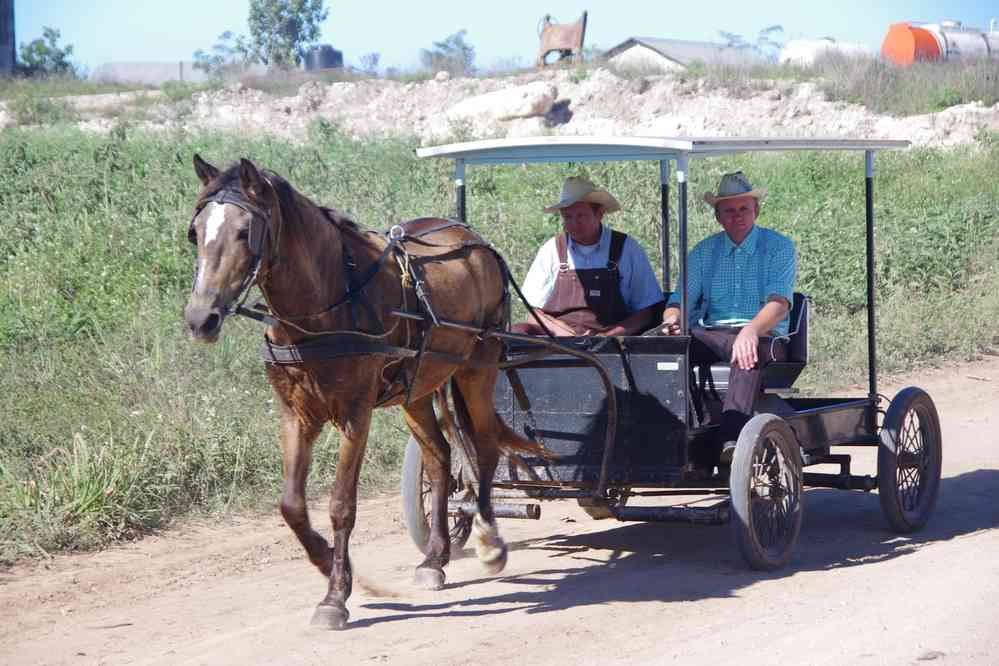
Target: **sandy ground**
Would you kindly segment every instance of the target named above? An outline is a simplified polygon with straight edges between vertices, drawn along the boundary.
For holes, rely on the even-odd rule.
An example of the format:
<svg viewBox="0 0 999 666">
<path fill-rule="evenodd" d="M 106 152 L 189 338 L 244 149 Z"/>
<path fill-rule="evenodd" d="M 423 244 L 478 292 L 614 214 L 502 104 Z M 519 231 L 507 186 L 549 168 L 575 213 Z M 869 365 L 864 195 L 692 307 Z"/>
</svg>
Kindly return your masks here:
<svg viewBox="0 0 999 666">
<path fill-rule="evenodd" d="M 999 654 L 999 357 L 989 357 L 978 363 L 928 372 L 882 388 L 890 394 L 907 383 L 925 387 L 937 402 L 944 435 L 944 477 L 936 512 L 924 532 L 904 538 L 886 530 L 876 494 L 816 489 L 806 493 L 804 527 L 793 562 L 779 573 L 763 574 L 745 570 L 728 528 L 593 521 L 570 502 L 545 503 L 541 521 L 501 521 L 501 530 L 513 549 L 504 575 L 488 579 L 471 553 L 448 566 L 448 585 L 440 593 L 415 590 L 408 581 L 419 558 L 400 524 L 398 497 L 384 497 L 362 502 L 352 552 L 359 580 L 349 604 L 353 616 L 346 632 L 311 629 L 308 622 L 325 586 L 277 515 L 219 525 L 191 525 L 105 552 L 28 564 L 0 573 L 0 664 L 175 664 L 486 663 L 512 659 L 521 664 L 585 663 L 628 664 L 915 664 L 927 661 L 950 664 L 998 664 Z M 871 472 L 874 458 L 864 454 L 854 468 Z"/>
</svg>

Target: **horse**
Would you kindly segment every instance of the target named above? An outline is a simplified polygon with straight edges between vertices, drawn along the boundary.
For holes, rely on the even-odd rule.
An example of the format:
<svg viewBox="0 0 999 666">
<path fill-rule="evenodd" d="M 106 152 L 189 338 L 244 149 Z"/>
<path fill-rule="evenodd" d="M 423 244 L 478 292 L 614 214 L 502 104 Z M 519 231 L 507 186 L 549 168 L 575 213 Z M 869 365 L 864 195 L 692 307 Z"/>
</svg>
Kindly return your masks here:
<svg viewBox="0 0 999 666">
<path fill-rule="evenodd" d="M 500 573 L 506 563 L 508 549 L 497 531 L 490 499 L 493 474 L 501 454 L 549 455 L 542 445 L 517 435 L 498 417 L 492 397 L 503 347 L 498 339 L 480 333 L 509 325 L 508 270 L 499 254 L 463 222 L 439 218 L 424 218 L 393 226 L 388 235 L 365 229 L 336 209 L 321 207 L 295 189 L 282 177 L 243 158 L 222 172 L 195 154 L 193 167 L 201 183 L 189 229 L 189 240 L 197 246 L 196 274 L 184 316 L 193 340 L 215 343 L 229 314 L 247 314 L 268 324 L 262 345 L 267 377 L 279 401 L 283 466 L 282 516 L 299 540 L 312 564 L 328 579 L 328 592 L 316 609 L 311 623 L 331 629 L 344 629 L 350 616 L 346 604 L 353 586 L 348 540 L 355 523 L 358 479 L 374 407 L 398 405 L 421 450 L 432 488 L 430 536 L 425 558 L 416 568 L 415 581 L 425 589 L 442 589 L 450 553 L 447 500 L 450 478 L 450 448 L 436 417 L 433 400 L 449 382 L 458 424 L 473 444 L 478 471 L 477 512 L 472 522 L 472 537 L 479 560 L 490 574 Z M 311 526 L 305 494 L 313 444 L 328 421 L 340 430 L 340 450 L 329 507 L 333 546 Z M 267 305 L 255 308 L 242 306 L 251 285 L 257 285 Z M 463 322 L 463 326 L 442 326 L 437 322 Z"/>
</svg>

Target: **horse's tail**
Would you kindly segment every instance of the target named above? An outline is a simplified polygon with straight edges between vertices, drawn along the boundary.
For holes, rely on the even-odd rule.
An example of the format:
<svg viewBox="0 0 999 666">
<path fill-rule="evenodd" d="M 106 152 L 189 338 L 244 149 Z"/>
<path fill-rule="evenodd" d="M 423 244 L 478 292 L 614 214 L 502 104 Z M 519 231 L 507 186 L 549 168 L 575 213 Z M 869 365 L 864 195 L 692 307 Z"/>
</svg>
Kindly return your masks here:
<svg viewBox="0 0 999 666">
<path fill-rule="evenodd" d="M 498 441 L 501 452 L 506 455 L 520 455 L 543 458 L 549 460 L 555 459 L 557 456 L 542 444 L 521 436 L 506 425 L 494 409 L 494 416 L 498 431 Z M 451 391 L 457 419 L 461 429 L 465 432 L 475 441 L 475 429 L 464 398 L 457 382 L 452 377 L 451 384 Z"/>
</svg>

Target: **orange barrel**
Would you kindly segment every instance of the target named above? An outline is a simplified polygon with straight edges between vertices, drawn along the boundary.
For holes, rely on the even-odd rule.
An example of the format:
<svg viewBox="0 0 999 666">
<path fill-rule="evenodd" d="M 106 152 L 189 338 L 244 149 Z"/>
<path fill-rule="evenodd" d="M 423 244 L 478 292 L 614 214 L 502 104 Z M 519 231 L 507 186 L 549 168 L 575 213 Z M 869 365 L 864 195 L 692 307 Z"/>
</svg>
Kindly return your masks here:
<svg viewBox="0 0 999 666">
<path fill-rule="evenodd" d="M 890 25 L 881 47 L 881 55 L 887 60 L 898 65 L 909 65 L 918 60 L 936 60 L 941 58 L 941 48 L 935 36 L 929 30 L 903 22 Z"/>
</svg>

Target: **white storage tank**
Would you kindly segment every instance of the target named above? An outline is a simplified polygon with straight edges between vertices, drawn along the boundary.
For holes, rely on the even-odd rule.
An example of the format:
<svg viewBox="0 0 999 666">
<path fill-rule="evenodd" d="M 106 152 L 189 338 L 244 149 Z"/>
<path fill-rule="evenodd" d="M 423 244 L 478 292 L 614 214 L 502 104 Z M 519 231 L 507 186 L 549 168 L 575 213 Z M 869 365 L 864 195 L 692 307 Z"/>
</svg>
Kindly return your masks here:
<svg viewBox="0 0 999 666">
<path fill-rule="evenodd" d="M 988 33 L 977 27 L 963 26 L 960 21 L 947 20 L 936 23 L 903 22 L 891 25 L 881 47 L 882 56 L 893 63 L 907 65 L 919 60 L 928 60 L 993 57 L 999 59 L 999 33 L 996 29 L 996 20 L 992 19 Z"/>
<path fill-rule="evenodd" d="M 797 39 L 788 41 L 781 50 L 778 59 L 779 63 L 808 67 L 813 66 L 820 57 L 827 54 L 836 54 L 848 57 L 862 57 L 871 55 L 868 49 L 860 44 L 838 41 L 830 37 L 815 40 Z"/>
</svg>

